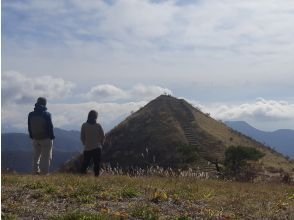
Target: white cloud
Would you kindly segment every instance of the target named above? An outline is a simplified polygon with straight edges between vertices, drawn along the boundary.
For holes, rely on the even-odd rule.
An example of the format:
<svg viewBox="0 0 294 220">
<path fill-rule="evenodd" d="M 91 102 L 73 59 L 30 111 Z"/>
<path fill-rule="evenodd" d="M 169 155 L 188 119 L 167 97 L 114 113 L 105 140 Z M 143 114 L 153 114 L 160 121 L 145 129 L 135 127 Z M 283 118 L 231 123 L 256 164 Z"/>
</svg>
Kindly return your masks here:
<svg viewBox="0 0 294 220">
<path fill-rule="evenodd" d="M 167 88 L 163 88 L 159 86 L 149 85 L 138 84 L 133 87 L 130 89 L 126 89 L 124 90 L 113 85 L 107 84 L 102 84 L 104 85 L 99 85 L 92 87 L 88 93 L 84 95 L 86 98 L 100 102 L 103 101 L 113 101 L 122 100 L 139 101 L 143 100 L 147 101 L 155 98 L 160 95 L 165 94 L 172 94 L 171 90 Z"/>
<path fill-rule="evenodd" d="M 60 99 L 70 95 L 74 86 L 73 82 L 68 82 L 60 78 L 55 78 L 51 76 L 29 77 L 20 73 L 12 71 L 7 71 L 2 73 L 2 100 L 3 104 L 10 103 L 19 103 L 21 104 L 30 103 L 36 100 L 38 96 L 43 96 L 50 99 Z"/>
<path fill-rule="evenodd" d="M 255 103 L 246 103 L 238 105 L 221 105 L 215 109 L 211 109 L 211 112 L 215 117 L 226 120 L 238 120 L 248 118 L 253 118 L 256 120 L 262 120 L 260 121 L 269 120 L 290 120 L 294 118 L 294 104 L 289 103 L 285 101 L 266 100 L 262 98 L 258 98 Z"/>
<path fill-rule="evenodd" d="M 127 96 L 126 92 L 119 88 L 113 85 L 107 84 L 102 84 L 104 85 L 99 85 L 92 87 L 88 93 L 87 92 L 86 97 L 90 99 L 94 99 L 98 101 L 113 100 L 117 100 L 126 98 Z"/>
<path fill-rule="evenodd" d="M 129 91 L 129 95 L 132 97 L 136 100 L 149 100 L 155 98 L 160 95 L 164 94 L 168 94 L 172 95 L 172 91 L 171 90 L 167 88 L 163 88 L 158 86 L 146 86 L 142 84 L 140 84 L 135 86 Z"/>
</svg>

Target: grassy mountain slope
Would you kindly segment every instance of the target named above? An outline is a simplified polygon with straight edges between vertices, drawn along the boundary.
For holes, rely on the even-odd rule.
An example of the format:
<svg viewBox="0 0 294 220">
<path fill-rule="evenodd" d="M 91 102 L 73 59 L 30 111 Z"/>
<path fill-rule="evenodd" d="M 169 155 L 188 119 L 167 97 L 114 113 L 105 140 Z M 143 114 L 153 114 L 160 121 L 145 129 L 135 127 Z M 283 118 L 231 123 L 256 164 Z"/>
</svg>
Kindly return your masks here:
<svg viewBox="0 0 294 220">
<path fill-rule="evenodd" d="M 201 112 L 194 108 L 193 111 L 197 125 L 217 139 L 221 141 L 223 146 L 227 147 L 231 145 L 236 145 L 251 146 L 256 148 L 266 154 L 261 160 L 267 170 L 272 170 L 272 168 L 278 169 L 282 169 L 287 172 L 294 172 L 294 164 L 288 160 L 281 154 L 269 148 L 247 136 L 244 135 L 230 128 L 223 123 L 216 120 Z M 192 110 L 192 105 L 191 108 Z"/>
<path fill-rule="evenodd" d="M 111 162 L 114 166 L 117 162 L 121 166 L 143 166 L 153 164 L 164 166 L 176 166 L 177 161 L 179 161 L 179 157 L 177 154 L 176 147 L 184 143 L 187 144 L 186 140 L 179 121 L 175 119 L 173 111 L 169 107 L 169 103 L 164 100 L 158 100 L 154 100 L 138 111 L 129 116 L 122 122 L 108 133 L 107 136 L 103 153 L 105 162 Z"/>
<path fill-rule="evenodd" d="M 149 165 L 156 165 L 164 167 L 180 168 L 187 167 L 198 167 L 204 171 L 210 171 L 215 169 L 208 161 L 213 162 L 217 161 L 221 163 L 224 159 L 224 153 L 227 147 L 231 145 L 241 145 L 254 147 L 265 153 L 265 157 L 261 160 L 263 164 L 264 171 L 284 172 L 293 172 L 294 168 L 293 164 L 280 154 L 249 138 L 233 130 L 222 123 L 213 119 L 188 103 L 184 100 L 175 98 L 170 96 L 162 95 L 155 99 L 139 110 L 128 117 L 108 133 L 103 150 L 103 162 L 109 163 L 114 166 L 131 167 L 136 166 L 145 167 Z M 196 152 L 198 158 L 191 162 L 186 159 Z M 186 144 L 191 147 L 185 149 Z M 182 151 L 186 151 L 185 156 Z"/>
</svg>

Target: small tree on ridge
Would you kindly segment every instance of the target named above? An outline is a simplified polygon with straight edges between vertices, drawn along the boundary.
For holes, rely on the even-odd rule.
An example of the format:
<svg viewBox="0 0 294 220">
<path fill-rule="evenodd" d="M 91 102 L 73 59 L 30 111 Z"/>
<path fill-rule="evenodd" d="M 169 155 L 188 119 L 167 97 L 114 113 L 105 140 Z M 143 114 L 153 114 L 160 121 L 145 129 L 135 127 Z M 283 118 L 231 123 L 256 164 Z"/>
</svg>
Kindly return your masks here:
<svg viewBox="0 0 294 220">
<path fill-rule="evenodd" d="M 238 146 L 231 146 L 226 150 L 225 155 L 225 159 L 224 163 L 225 167 L 225 174 L 230 177 L 233 177 L 237 179 L 241 179 L 240 178 L 248 168 L 250 168 L 248 164 L 248 161 L 256 161 L 263 157 L 264 155 L 263 153 L 252 147 Z"/>
</svg>

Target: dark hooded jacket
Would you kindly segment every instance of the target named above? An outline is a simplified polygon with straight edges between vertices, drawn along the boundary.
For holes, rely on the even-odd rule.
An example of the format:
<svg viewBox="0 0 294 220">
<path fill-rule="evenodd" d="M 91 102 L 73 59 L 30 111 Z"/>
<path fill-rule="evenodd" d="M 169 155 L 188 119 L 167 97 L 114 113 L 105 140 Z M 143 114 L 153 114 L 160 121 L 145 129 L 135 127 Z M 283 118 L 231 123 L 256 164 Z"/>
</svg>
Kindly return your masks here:
<svg viewBox="0 0 294 220">
<path fill-rule="evenodd" d="M 36 103 L 35 106 L 34 111 L 29 113 L 28 118 L 28 130 L 30 138 L 33 139 L 39 140 L 48 138 L 53 139 L 55 138 L 54 134 L 52 121 L 51 119 L 51 115 L 48 111 L 47 113 L 47 108 L 43 105 Z"/>
</svg>

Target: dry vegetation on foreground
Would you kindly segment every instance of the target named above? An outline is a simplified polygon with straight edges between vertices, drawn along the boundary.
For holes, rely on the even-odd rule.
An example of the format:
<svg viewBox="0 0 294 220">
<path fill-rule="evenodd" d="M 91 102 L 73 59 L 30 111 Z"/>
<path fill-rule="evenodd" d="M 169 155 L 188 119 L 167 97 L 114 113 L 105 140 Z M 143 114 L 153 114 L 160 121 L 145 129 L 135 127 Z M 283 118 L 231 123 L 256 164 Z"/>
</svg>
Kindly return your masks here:
<svg viewBox="0 0 294 220">
<path fill-rule="evenodd" d="M 104 175 L 98 178 L 87 176 L 54 174 L 49 176 L 38 176 L 5 174 L 1 176 L 2 184 L 1 192 L 2 208 L 2 219 L 183 219 L 294 219 L 294 190 L 293 186 L 279 184 L 245 183 L 229 182 L 217 180 L 198 180 L 190 178 L 146 177 L 136 177 Z"/>
</svg>

